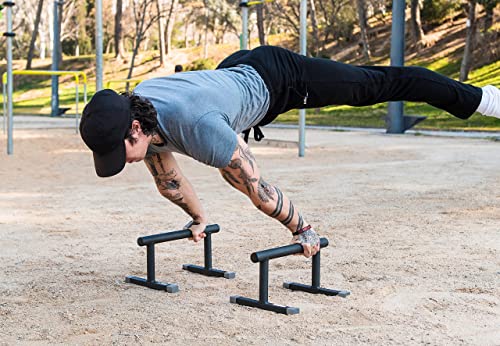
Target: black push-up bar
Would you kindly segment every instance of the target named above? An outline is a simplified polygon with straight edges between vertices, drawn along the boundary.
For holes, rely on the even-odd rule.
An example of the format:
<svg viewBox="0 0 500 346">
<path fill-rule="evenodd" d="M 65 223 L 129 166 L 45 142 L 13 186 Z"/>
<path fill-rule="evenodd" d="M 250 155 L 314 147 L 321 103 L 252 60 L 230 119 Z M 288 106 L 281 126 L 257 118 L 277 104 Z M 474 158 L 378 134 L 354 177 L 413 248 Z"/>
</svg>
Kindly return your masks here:
<svg viewBox="0 0 500 346">
<path fill-rule="evenodd" d="M 245 297 L 237 296 L 230 296 L 230 302 L 241 305 L 258 308 L 285 314 L 296 314 L 300 312 L 299 308 L 293 307 L 276 305 L 268 301 L 269 262 L 270 258 L 271 259 L 297 254 L 303 252 L 303 248 L 301 244 L 294 244 L 251 253 L 251 261 L 255 263 L 260 262 L 259 273 L 259 301 Z M 293 283 L 285 282 L 282 287 L 295 291 L 302 291 L 315 294 L 321 294 L 333 296 L 347 297 L 351 292 L 344 290 L 334 290 L 320 287 L 320 251 L 312 257 L 312 285 L 307 285 L 299 283 Z M 325 238 L 320 238 L 320 248 L 328 247 L 328 240 Z"/>
<path fill-rule="evenodd" d="M 125 280 L 127 283 L 131 283 L 150 288 L 160 290 L 164 290 L 170 293 L 174 293 L 179 291 L 178 285 L 160 282 L 155 280 L 155 244 L 192 237 L 192 233 L 190 229 L 181 230 L 163 233 L 140 237 L 136 240 L 139 246 L 146 246 L 147 252 L 147 279 L 134 276 L 127 276 Z M 204 232 L 207 235 L 204 239 L 204 267 L 191 264 L 184 264 L 182 269 L 207 276 L 220 277 L 231 279 L 235 277 L 235 273 L 212 268 L 212 256 L 211 235 L 220 231 L 220 226 L 216 224 L 206 225 Z"/>
</svg>

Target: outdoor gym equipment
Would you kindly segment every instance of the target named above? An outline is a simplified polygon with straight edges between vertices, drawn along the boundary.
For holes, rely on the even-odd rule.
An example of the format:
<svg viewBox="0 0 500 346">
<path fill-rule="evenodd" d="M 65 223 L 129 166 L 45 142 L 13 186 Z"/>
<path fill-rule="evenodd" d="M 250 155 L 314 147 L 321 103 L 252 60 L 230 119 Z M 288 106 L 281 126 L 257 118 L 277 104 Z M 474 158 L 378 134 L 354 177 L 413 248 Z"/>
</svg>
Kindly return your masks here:
<svg viewBox="0 0 500 346">
<path fill-rule="evenodd" d="M 230 296 L 230 302 L 233 303 L 258 308 L 284 314 L 299 314 L 299 308 L 293 307 L 276 305 L 268 301 L 269 260 L 275 258 L 287 256 L 304 252 L 301 244 L 293 244 L 285 246 L 273 248 L 252 253 L 251 258 L 252 262 L 256 263 L 260 262 L 259 287 L 259 300 L 238 296 Z M 351 292 L 344 290 L 336 290 L 320 287 L 320 251 L 312 257 L 312 285 L 307 285 L 299 283 L 289 282 L 284 282 L 283 287 L 294 291 L 302 291 L 315 294 L 321 294 L 333 296 L 347 297 Z M 325 238 L 320 238 L 320 248 L 328 247 L 328 240 Z"/>
<path fill-rule="evenodd" d="M 178 285 L 160 282 L 155 280 L 155 244 L 182 239 L 188 238 L 192 236 L 192 232 L 188 229 L 180 230 L 140 237 L 136 240 L 139 246 L 146 246 L 147 252 L 147 279 L 134 276 L 127 276 L 125 280 L 126 282 L 158 290 L 164 290 L 170 293 L 174 293 L 179 291 Z M 216 224 L 206 225 L 204 232 L 206 236 L 204 239 L 204 267 L 191 264 L 184 264 L 182 269 L 192 272 L 208 276 L 219 277 L 223 277 L 227 279 L 231 279 L 235 277 L 235 273 L 212 268 L 212 258 L 211 235 L 220 231 L 220 226 Z"/>
</svg>

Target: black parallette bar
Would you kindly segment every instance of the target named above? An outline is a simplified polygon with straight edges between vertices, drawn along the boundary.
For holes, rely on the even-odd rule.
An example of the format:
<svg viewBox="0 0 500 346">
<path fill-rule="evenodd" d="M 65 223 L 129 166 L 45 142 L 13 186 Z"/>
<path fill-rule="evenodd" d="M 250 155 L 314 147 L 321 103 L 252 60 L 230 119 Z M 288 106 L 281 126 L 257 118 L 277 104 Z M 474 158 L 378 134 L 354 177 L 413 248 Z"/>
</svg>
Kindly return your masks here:
<svg viewBox="0 0 500 346">
<path fill-rule="evenodd" d="M 188 229 L 184 230 L 181 230 L 163 233 L 146 236 L 140 237 L 137 240 L 138 245 L 142 246 L 170 241 L 187 238 L 191 237 L 192 235 L 191 231 Z M 204 231 L 206 234 L 210 234 L 219 232 L 220 228 L 218 224 L 210 224 L 212 225 L 207 225 Z"/>
<path fill-rule="evenodd" d="M 212 268 L 208 269 L 205 267 L 200 266 L 191 264 L 184 264 L 182 268 L 185 270 L 195 273 L 201 274 L 206 276 L 215 277 L 223 277 L 227 279 L 231 279 L 235 278 L 235 274 L 236 273 Z"/>
<path fill-rule="evenodd" d="M 236 304 L 242 305 L 250 307 L 253 307 L 288 315 L 297 314 L 300 312 L 300 309 L 296 307 L 284 306 L 278 305 L 271 303 L 267 302 L 263 302 L 245 297 L 237 296 L 230 296 L 230 302 Z"/>
<path fill-rule="evenodd" d="M 134 284 L 153 289 L 158 290 L 163 290 L 168 292 L 169 293 L 176 293 L 180 290 L 176 284 L 171 284 L 155 281 L 149 281 L 143 278 L 132 276 L 127 276 L 125 280 L 125 282 Z"/>
<path fill-rule="evenodd" d="M 284 246 L 281 247 L 273 248 L 252 253 L 251 255 L 251 259 L 253 263 L 261 262 L 265 260 L 291 255 L 300 253 L 304 252 L 301 244 L 292 244 Z M 329 243 L 327 238 L 320 238 L 320 248 L 326 247 Z"/>
<path fill-rule="evenodd" d="M 3 5 L 7 7 L 11 7 L 15 6 L 15 3 L 11 1 L 7 1 L 3 2 Z"/>
<path fill-rule="evenodd" d="M 298 283 L 293 283 L 285 282 L 283 285 L 284 288 L 289 289 L 293 291 L 301 291 L 314 294 L 321 294 L 329 296 L 339 296 L 344 298 L 351 294 L 346 290 L 336 290 L 325 288 L 309 285 Z"/>
<path fill-rule="evenodd" d="M 3 35 L 5 37 L 15 37 L 16 35 L 15 33 L 11 32 L 4 32 Z"/>
</svg>

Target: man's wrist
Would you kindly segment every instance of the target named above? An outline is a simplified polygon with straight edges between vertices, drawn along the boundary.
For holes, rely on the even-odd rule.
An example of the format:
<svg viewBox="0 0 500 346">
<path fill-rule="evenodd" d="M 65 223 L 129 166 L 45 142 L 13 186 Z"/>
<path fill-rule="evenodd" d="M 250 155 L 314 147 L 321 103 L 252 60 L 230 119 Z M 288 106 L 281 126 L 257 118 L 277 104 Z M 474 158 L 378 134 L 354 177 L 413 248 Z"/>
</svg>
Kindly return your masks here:
<svg viewBox="0 0 500 346">
<path fill-rule="evenodd" d="M 208 221 L 206 217 L 207 216 L 201 215 L 194 215 L 193 217 L 192 215 L 192 220 L 193 224 L 198 225 L 203 223 L 207 223 Z"/>
</svg>

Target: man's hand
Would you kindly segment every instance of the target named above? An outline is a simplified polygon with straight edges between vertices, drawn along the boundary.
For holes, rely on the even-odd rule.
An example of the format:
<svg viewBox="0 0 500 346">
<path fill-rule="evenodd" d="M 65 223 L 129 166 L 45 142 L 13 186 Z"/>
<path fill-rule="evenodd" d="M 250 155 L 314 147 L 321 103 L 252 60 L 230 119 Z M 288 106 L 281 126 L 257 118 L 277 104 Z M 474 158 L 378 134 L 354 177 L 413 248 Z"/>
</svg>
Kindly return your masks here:
<svg viewBox="0 0 500 346">
<path fill-rule="evenodd" d="M 297 243 L 301 244 L 304 250 L 303 255 L 307 258 L 313 256 L 320 251 L 320 239 L 318 234 L 312 228 L 298 235 L 293 236 L 292 243 Z"/>
<path fill-rule="evenodd" d="M 196 243 L 202 239 L 206 237 L 206 235 L 204 231 L 207 225 L 205 222 L 194 221 L 190 221 L 189 223 L 184 226 L 184 229 L 188 229 L 192 231 L 193 236 L 188 239 L 195 241 L 194 242 Z"/>
</svg>

